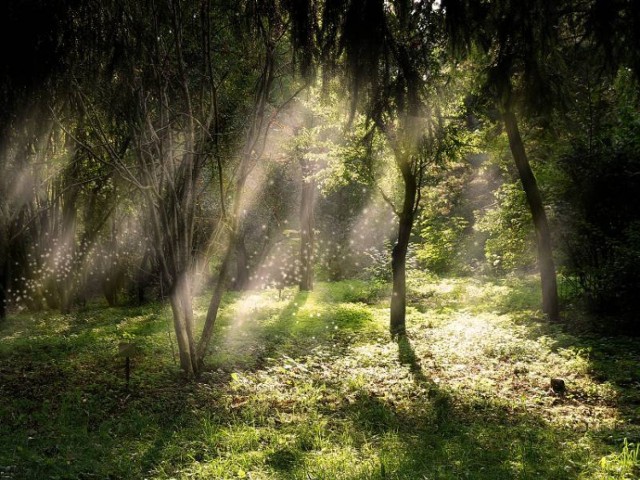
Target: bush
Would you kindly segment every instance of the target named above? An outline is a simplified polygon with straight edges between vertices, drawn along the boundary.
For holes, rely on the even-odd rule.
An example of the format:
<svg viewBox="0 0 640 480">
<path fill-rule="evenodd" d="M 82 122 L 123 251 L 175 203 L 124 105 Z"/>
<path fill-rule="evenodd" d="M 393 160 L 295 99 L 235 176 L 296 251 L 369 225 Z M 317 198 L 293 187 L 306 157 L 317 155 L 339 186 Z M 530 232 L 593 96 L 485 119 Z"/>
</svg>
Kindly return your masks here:
<svg viewBox="0 0 640 480">
<path fill-rule="evenodd" d="M 446 273 L 456 267 L 459 259 L 460 251 L 460 247 L 463 240 L 465 231 L 470 223 L 464 217 L 454 217 L 435 220 L 422 226 L 420 235 L 424 240 L 422 244 L 416 249 L 416 258 L 419 265 L 435 273 L 440 274 Z"/>
<path fill-rule="evenodd" d="M 519 183 L 504 183 L 495 193 L 496 201 L 496 206 L 485 212 L 483 216 L 477 219 L 475 228 L 488 235 L 484 248 L 487 261 L 491 269 L 498 273 L 509 272 L 519 268 L 531 267 L 535 261 L 534 245 L 535 241 L 532 223 L 524 192 Z"/>
</svg>

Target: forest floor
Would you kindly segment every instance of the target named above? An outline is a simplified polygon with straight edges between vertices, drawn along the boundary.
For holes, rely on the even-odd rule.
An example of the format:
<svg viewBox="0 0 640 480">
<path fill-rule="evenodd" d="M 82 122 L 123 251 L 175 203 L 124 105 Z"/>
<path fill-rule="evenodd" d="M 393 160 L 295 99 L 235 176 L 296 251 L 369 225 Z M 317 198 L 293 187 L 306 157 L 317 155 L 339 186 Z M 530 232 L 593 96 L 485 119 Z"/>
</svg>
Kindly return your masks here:
<svg viewBox="0 0 640 480">
<path fill-rule="evenodd" d="M 0 479 L 238 478 L 255 479 L 640 479 L 640 339 L 592 336 L 575 327 L 550 325 L 540 318 L 536 279 L 439 279 L 412 277 L 407 339 L 397 342 L 387 336 L 387 287 L 358 281 L 319 284 L 313 293 L 266 291 L 227 295 L 206 371 L 196 383 L 183 380 L 178 369 L 168 307 L 155 304 L 143 307 L 109 308 L 95 305 L 69 315 L 52 314 L 16 314 L 0 325 Z M 139 349 L 132 359 L 130 386 L 124 380 L 124 358 L 117 356 L 119 342 L 134 342 Z M 552 392 L 549 379 L 562 378 L 567 386 L 564 395 Z M 203 318 L 207 299 L 202 297 L 196 313 Z M 572 325 L 580 323 L 575 310 L 570 316 Z"/>
</svg>

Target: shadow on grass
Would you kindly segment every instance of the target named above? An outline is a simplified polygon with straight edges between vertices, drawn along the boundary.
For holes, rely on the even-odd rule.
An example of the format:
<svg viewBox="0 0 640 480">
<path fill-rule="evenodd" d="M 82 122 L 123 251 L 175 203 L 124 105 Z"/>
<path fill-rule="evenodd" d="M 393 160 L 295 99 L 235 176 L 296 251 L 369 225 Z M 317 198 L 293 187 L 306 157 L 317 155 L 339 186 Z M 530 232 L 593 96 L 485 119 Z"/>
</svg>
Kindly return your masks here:
<svg viewBox="0 0 640 480">
<path fill-rule="evenodd" d="M 337 356 L 343 353 L 350 343 L 353 337 L 373 322 L 373 316 L 365 305 L 348 303 L 326 304 L 318 301 L 327 295 L 325 292 L 296 292 L 276 314 L 261 318 L 257 314 L 248 320 L 243 320 L 242 327 L 238 326 L 235 318 L 226 312 L 213 343 L 212 352 L 207 361 L 210 370 L 237 371 L 249 371 L 263 368 L 267 362 L 276 360 L 276 357 L 292 357 L 305 356 L 315 350 L 322 349 L 329 356 Z"/>
<path fill-rule="evenodd" d="M 624 439 L 637 444 L 640 440 L 640 339 L 622 336 L 603 336 L 580 328 L 576 329 L 572 323 L 556 324 L 524 314 L 519 316 L 516 312 L 514 320 L 516 324 L 524 327 L 525 339 L 536 340 L 542 337 L 546 339 L 546 344 L 551 352 L 560 353 L 569 361 L 577 361 L 585 366 L 586 374 L 591 378 L 596 386 L 596 391 L 586 391 L 575 385 L 571 380 L 567 380 L 568 395 L 581 403 L 597 402 L 600 394 L 597 389 L 613 390 L 607 403 L 614 406 L 622 422 L 620 430 L 605 439 L 619 446 Z"/>
<path fill-rule="evenodd" d="M 245 313 L 239 322 L 236 310 L 226 311 L 221 314 L 210 350 L 210 354 L 205 360 L 206 367 L 211 371 L 225 372 L 224 382 L 229 379 L 229 373 L 236 371 L 246 371 L 259 369 L 276 351 L 291 350 L 291 340 L 294 336 L 292 332 L 296 327 L 294 314 L 307 303 L 309 292 L 296 292 L 274 318 L 265 317 L 259 318 L 256 312 L 251 311 L 249 315 Z M 236 301 L 243 301 L 240 295 Z"/>
<path fill-rule="evenodd" d="M 393 396 L 379 396 L 364 388 L 358 391 L 353 401 L 343 403 L 339 409 L 327 413 L 342 419 L 352 426 L 356 445 L 374 448 L 378 453 L 380 468 L 343 478 L 381 479 L 388 478 L 409 479 L 420 478 L 453 479 L 467 478 L 491 480 L 520 478 L 571 479 L 580 477 L 581 452 L 566 447 L 566 441 L 570 436 L 571 430 L 558 429 L 531 415 L 515 412 L 503 405 L 487 403 L 482 405 L 467 401 L 438 386 L 424 374 L 415 361 L 410 344 L 402 342 L 399 349 L 401 357 L 412 370 L 416 382 L 428 384 L 429 388 L 409 402 L 396 400 Z M 331 478 L 329 475 L 311 478 Z"/>
<path fill-rule="evenodd" d="M 142 371 L 131 391 L 123 391 L 120 379 L 99 370 L 92 379 L 90 368 L 100 368 L 99 362 L 87 363 L 81 372 L 69 367 L 78 352 L 91 353 L 93 336 L 84 337 L 81 329 L 63 345 L 53 344 L 51 352 L 34 343 L 38 356 L 30 358 L 27 344 L 19 354 L 0 359 L 0 373 L 13 372 L 9 382 L 0 383 L 0 395 L 10 401 L 0 403 L 0 468 L 12 467 L 16 478 L 161 478 L 199 476 L 191 473 L 216 462 L 227 468 L 215 478 L 238 477 L 244 461 L 268 474 L 266 478 L 301 479 L 481 479 L 578 479 L 586 462 L 593 459 L 587 449 L 569 443 L 574 432 L 549 425 L 534 415 L 516 411 L 490 399 L 485 402 L 472 401 L 436 384 L 422 368 L 421 361 L 408 337 L 397 340 L 399 369 L 388 365 L 391 380 L 406 368 L 412 374 L 416 391 L 399 399 L 392 391 L 375 392 L 362 386 L 350 398 L 337 398 L 334 403 L 307 404 L 305 396 L 342 391 L 320 376 L 283 377 L 279 383 L 281 390 L 289 389 L 296 395 L 287 411 L 300 423 L 316 422 L 320 437 L 301 448 L 299 425 L 278 419 L 281 407 L 272 406 L 262 415 L 238 399 L 226 376 L 210 383 L 184 383 L 164 373 L 154 376 Z M 267 361 L 279 362 L 278 356 L 302 356 L 319 347 L 328 351 L 323 368 L 332 369 L 332 361 L 349 349 L 349 334 L 371 321 L 364 310 L 344 308 L 337 329 L 326 328 L 332 320 L 330 308 L 319 317 L 304 313 L 310 301 L 309 294 L 299 292 L 272 318 L 252 327 L 252 342 L 265 348 L 248 351 L 251 360 L 237 365 L 249 373 L 262 369 Z M 612 371 L 618 352 L 611 350 L 611 363 L 600 367 Z M 556 340 L 564 345 L 577 344 L 577 336 Z M 249 440 L 240 437 L 244 428 L 256 432 Z M 594 433 L 601 437 L 616 434 L 605 430 Z M 332 453 L 344 459 L 332 464 Z M 140 336 L 155 332 L 141 327 Z M 229 346 L 241 349 L 243 339 Z M 310 392 L 301 388 L 302 384 L 315 388 Z"/>
<path fill-rule="evenodd" d="M 397 338 L 398 350 L 399 356 L 398 354 L 399 361 L 401 365 L 406 365 L 412 373 L 417 381 L 421 383 L 431 383 L 423 372 L 422 367 L 413 347 L 407 335 L 402 335 Z"/>
<path fill-rule="evenodd" d="M 640 338 L 607 334 L 607 330 L 577 305 L 564 310 L 562 323 L 552 323 L 545 319 L 539 310 L 541 302 L 539 280 L 536 275 L 523 278 L 495 279 L 486 281 L 483 285 L 489 285 L 488 292 L 492 291 L 497 295 L 481 297 L 480 303 L 488 311 L 492 309 L 500 314 L 508 315 L 514 325 L 519 326 L 523 338 L 532 341 L 538 341 L 543 337 L 545 346 L 550 352 L 559 353 L 568 361 L 577 360 L 579 364 L 586 364 L 586 373 L 596 385 L 596 392 L 583 390 L 567 379 L 568 396 L 578 403 L 585 405 L 599 402 L 598 388 L 613 389 L 614 393 L 606 403 L 615 408 L 621 421 L 621 428 L 602 435 L 603 441 L 619 448 L 625 439 L 636 444 L 640 441 L 640 348 Z"/>
<path fill-rule="evenodd" d="M 605 330 L 591 317 L 577 307 L 565 310 L 563 314 L 564 320 L 560 323 L 549 323 L 540 312 L 541 300 L 539 279 L 537 275 L 529 275 L 522 277 L 471 279 L 464 287 L 462 283 L 447 293 L 433 297 L 443 297 L 440 301 L 449 302 L 458 309 L 469 307 L 472 312 L 490 312 L 499 315 L 507 315 L 513 324 L 522 328 L 521 332 L 524 339 L 537 341 L 543 336 L 550 351 L 571 350 L 574 354 L 588 360 L 590 376 L 600 383 L 609 382 L 615 388 L 619 398 L 623 400 L 628 397 L 637 406 L 640 402 L 640 338 L 618 335 L 605 334 Z M 401 362 L 403 355 L 410 361 L 411 355 L 407 347 L 401 345 Z M 640 413 L 636 413 L 636 424 L 640 420 Z"/>
</svg>

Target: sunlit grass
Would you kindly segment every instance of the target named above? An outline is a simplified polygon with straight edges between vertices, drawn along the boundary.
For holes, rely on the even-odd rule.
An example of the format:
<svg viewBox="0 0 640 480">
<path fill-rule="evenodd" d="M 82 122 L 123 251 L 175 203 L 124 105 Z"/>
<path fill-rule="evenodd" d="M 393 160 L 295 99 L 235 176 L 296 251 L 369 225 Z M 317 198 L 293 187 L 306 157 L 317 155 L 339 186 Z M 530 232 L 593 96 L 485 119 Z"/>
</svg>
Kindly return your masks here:
<svg viewBox="0 0 640 480">
<path fill-rule="evenodd" d="M 12 317 L 1 327 L 0 360 L 0 473 L 9 478 L 286 478 L 297 479 L 513 479 L 631 479 L 638 475 L 640 344 L 627 339 L 592 340 L 546 324 L 539 316 L 535 279 L 494 280 L 412 277 L 408 338 L 398 343 L 387 336 L 388 310 L 384 298 L 388 287 L 353 281 L 319 285 L 315 292 L 264 290 L 226 296 L 205 373 L 197 383 L 183 383 L 176 363 L 168 308 L 157 305 L 137 308 L 90 308 L 73 315 L 37 314 Z M 131 385 L 125 386 L 123 360 L 115 354 L 120 341 L 136 342 L 141 351 L 133 360 Z M 561 397 L 548 390 L 551 377 L 564 378 L 568 392 Z M 195 303 L 200 322 L 205 314 L 206 298 Z"/>
</svg>

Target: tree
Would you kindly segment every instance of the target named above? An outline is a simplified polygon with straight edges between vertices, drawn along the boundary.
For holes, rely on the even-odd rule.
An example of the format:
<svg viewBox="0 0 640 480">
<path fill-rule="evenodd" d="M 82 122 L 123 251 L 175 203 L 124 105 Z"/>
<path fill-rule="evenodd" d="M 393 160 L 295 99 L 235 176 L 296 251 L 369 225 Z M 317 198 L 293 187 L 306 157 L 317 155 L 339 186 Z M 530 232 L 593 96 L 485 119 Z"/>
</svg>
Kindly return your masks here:
<svg viewBox="0 0 640 480">
<path fill-rule="evenodd" d="M 581 43 L 571 50 L 571 75 L 568 79 L 575 100 L 567 109 L 566 116 L 559 118 L 557 129 L 565 134 L 558 139 L 558 166 L 565 179 L 560 190 L 562 199 L 559 215 L 562 227 L 563 251 L 566 257 L 563 273 L 572 287 L 570 300 L 581 300 L 588 311 L 596 314 L 594 320 L 606 319 L 602 326 L 617 332 L 623 331 L 631 333 L 636 331 L 638 302 L 640 244 L 638 236 L 640 217 L 635 201 L 640 182 L 639 130 L 640 108 L 638 83 L 631 68 L 621 67 L 615 75 L 602 67 L 603 61 L 593 61 L 603 54 L 588 44 Z"/>
<path fill-rule="evenodd" d="M 559 321 L 559 306 L 556 275 L 549 224 L 536 178 L 532 171 L 520 132 L 515 110 L 520 106 L 531 112 L 548 113 L 559 96 L 557 81 L 557 70 L 562 68 L 563 62 L 556 49 L 562 24 L 562 8 L 558 3 L 541 0 L 530 2 L 518 2 L 500 1 L 482 4 L 460 0 L 447 0 L 442 2 L 449 33 L 450 46 L 455 53 L 466 55 L 471 54 L 474 46 L 487 54 L 488 58 L 485 80 L 485 91 L 489 92 L 500 112 L 507 133 L 512 154 L 531 214 L 535 230 L 542 292 L 542 311 L 553 321 Z"/>
<path fill-rule="evenodd" d="M 280 92 L 283 100 L 269 112 L 274 93 L 276 76 L 282 54 L 279 50 L 285 30 L 285 20 L 278 2 L 250 3 L 252 26 L 249 32 L 257 34 L 257 42 L 260 47 L 260 72 L 256 84 L 252 107 L 248 116 L 249 120 L 245 130 L 245 139 L 235 174 L 235 188 L 231 210 L 223 213 L 228 225 L 228 246 L 220 267 L 216 284 L 209 305 L 201 337 L 198 346 L 199 363 L 202 363 L 211 339 L 224 289 L 225 282 L 234 250 L 238 251 L 236 245 L 240 245 L 241 255 L 246 255 L 242 226 L 243 217 L 242 202 L 247 178 L 261 159 L 264 152 L 268 133 L 279 112 L 305 88 L 306 84 L 294 89 L 292 94 L 286 87 L 284 92 Z M 246 260 L 240 268 L 246 271 Z M 220 197 L 225 198 L 223 189 Z"/>
<path fill-rule="evenodd" d="M 316 58 L 322 63 L 325 72 L 332 74 L 340 64 L 349 80 L 353 119 L 358 106 L 362 109 L 379 133 L 383 135 L 392 153 L 403 183 L 403 192 L 400 208 L 395 208 L 398 218 L 398 236 L 392 255 L 393 289 L 390 313 L 390 331 L 393 336 L 405 334 L 406 298 L 406 258 L 413 225 L 420 198 L 420 185 L 425 165 L 441 155 L 440 140 L 445 129 L 443 119 L 437 101 L 437 85 L 442 78 L 438 51 L 443 47 L 442 12 L 431 2 L 344 0 L 317 5 L 313 2 L 293 3 L 289 6 L 293 22 L 292 39 L 297 50 L 304 58 L 301 64 L 303 72 L 312 69 L 309 59 Z"/>
<path fill-rule="evenodd" d="M 503 117 L 509 140 L 510 147 L 527 200 L 535 228 L 538 253 L 538 265 L 540 272 L 542 291 L 543 312 L 553 321 L 559 321 L 559 307 L 555 263 L 554 264 L 550 229 L 538 185 L 529 162 L 520 133 L 515 115 L 509 107 L 504 110 Z"/>
<path fill-rule="evenodd" d="M 263 44 L 267 52 L 256 103 L 249 106 L 251 126 L 245 129 L 241 117 L 246 113 L 244 99 L 255 77 L 251 62 L 261 55 L 240 57 L 257 43 L 245 33 L 241 9 L 232 8 L 224 2 L 204 2 L 200 5 L 169 1 L 151 5 L 122 3 L 122 17 L 116 37 L 122 44 L 124 53 L 112 71 L 102 77 L 105 97 L 86 95 L 86 110 L 91 112 L 91 125 L 102 141 L 84 145 L 87 151 L 106 150 L 109 162 L 115 166 L 120 176 L 138 189 L 146 205 L 155 256 L 170 300 L 181 365 L 187 376 L 196 376 L 202 366 L 207 347 L 210 341 L 220 299 L 225 287 L 226 272 L 234 239 L 237 234 L 235 213 L 231 222 L 231 241 L 224 258 L 200 339 L 196 343 L 195 322 L 192 305 L 192 280 L 197 258 L 204 249 L 206 242 L 196 234 L 196 213 L 208 188 L 206 170 L 217 170 L 222 219 L 226 211 L 225 160 L 222 155 L 237 144 L 241 131 L 246 130 L 251 143 L 245 146 L 248 159 L 254 160 L 256 146 L 265 130 L 263 123 L 265 119 L 265 108 L 275 70 L 273 43 Z M 130 155 L 115 148 L 105 126 L 122 118 L 121 114 L 102 102 L 113 89 L 121 92 L 130 108 L 126 124 L 134 144 Z M 239 199 L 251 163 L 240 161 L 234 195 Z M 246 19 L 265 27 L 269 22 L 262 11 L 248 13 Z M 281 35 L 280 26 L 269 27 L 269 42 Z M 238 209 L 241 202 L 234 202 L 233 208 Z M 235 28 L 217 28 L 223 24 Z M 219 138 L 225 135 L 226 145 Z"/>
</svg>

